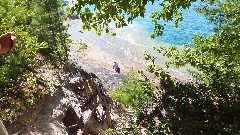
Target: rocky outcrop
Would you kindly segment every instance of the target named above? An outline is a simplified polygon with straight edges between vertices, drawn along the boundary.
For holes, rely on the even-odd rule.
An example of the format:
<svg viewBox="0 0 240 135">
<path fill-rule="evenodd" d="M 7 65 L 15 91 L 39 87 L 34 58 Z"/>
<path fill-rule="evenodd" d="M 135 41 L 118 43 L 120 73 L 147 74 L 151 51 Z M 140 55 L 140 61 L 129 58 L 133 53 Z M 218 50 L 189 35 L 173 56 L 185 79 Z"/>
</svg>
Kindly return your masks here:
<svg viewBox="0 0 240 135">
<path fill-rule="evenodd" d="M 55 134 L 59 135 L 64 134 L 75 135 L 79 134 L 85 135 L 90 134 L 92 135 L 99 134 L 100 130 L 104 130 L 113 127 L 114 119 L 118 116 L 113 113 L 112 107 L 112 103 L 111 99 L 107 96 L 106 91 L 103 87 L 100 81 L 95 74 L 88 73 L 81 69 L 73 76 L 72 75 L 69 79 L 69 75 L 58 80 L 60 82 L 58 86 L 55 86 L 53 93 L 43 99 L 39 105 L 35 108 L 26 112 L 15 121 L 6 125 L 7 129 L 10 134 L 35 134 L 33 135 L 42 134 Z"/>
</svg>

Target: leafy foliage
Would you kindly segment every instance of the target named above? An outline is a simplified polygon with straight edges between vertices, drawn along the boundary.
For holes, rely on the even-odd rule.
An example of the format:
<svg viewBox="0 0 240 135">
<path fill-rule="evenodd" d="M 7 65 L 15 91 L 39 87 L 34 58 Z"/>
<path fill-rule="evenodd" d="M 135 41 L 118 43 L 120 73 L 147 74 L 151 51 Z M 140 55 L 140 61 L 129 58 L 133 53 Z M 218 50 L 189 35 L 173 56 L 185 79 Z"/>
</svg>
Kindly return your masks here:
<svg viewBox="0 0 240 135">
<path fill-rule="evenodd" d="M 115 24 L 116 28 L 120 28 L 126 26 L 139 16 L 144 17 L 145 15 L 145 7 L 147 3 L 157 3 L 163 9 L 158 11 L 151 13 L 150 17 L 151 17 L 154 24 L 154 31 L 151 37 L 153 38 L 156 36 L 162 35 L 164 29 L 163 25 L 159 24 L 158 20 L 163 19 L 169 21 L 175 19 L 175 26 L 177 27 L 179 21 L 183 19 L 183 17 L 180 10 L 188 8 L 192 2 L 196 2 L 196 0 L 190 0 L 182 2 L 183 1 L 173 1 L 165 0 L 161 1 L 155 0 L 127 0 L 129 1 L 123 0 L 89 0 L 81 1 L 83 0 L 78 0 L 74 6 L 67 9 L 72 13 L 76 11 L 80 16 L 81 21 L 83 22 L 82 28 L 87 30 L 94 29 L 99 35 L 103 31 L 115 35 L 110 30 L 108 26 L 113 21 Z"/>
<path fill-rule="evenodd" d="M 40 48 L 40 53 L 49 58 L 54 65 L 61 66 L 59 65 L 64 63 L 62 62 L 67 60 L 68 54 L 67 52 L 69 49 L 67 44 L 71 41 L 68 39 L 69 35 L 67 33 L 67 26 L 63 24 L 65 19 L 66 19 L 66 15 L 64 14 L 63 5 L 64 4 L 57 0 L 43 0 L 45 1 L 36 0 L 35 3 L 32 8 L 33 12 L 31 26 L 31 32 L 34 34 L 32 35 L 38 37 L 38 41 L 41 43 L 45 43 L 45 47 L 44 48 Z"/>
<path fill-rule="evenodd" d="M 204 133 L 238 134 L 240 130 L 239 124 L 240 118 L 238 114 L 240 97 L 239 98 L 240 86 L 239 73 L 240 75 L 239 46 L 239 26 L 240 15 L 239 10 L 239 1 L 231 0 L 223 2 L 218 1 L 212 5 L 202 7 L 197 10 L 204 14 L 209 19 L 216 24 L 215 33 L 208 38 L 200 36 L 194 36 L 194 44 L 190 47 L 192 48 L 186 47 L 182 52 L 172 48 L 170 50 L 161 48 L 155 49 L 160 52 L 164 52 L 163 55 L 173 58 L 167 65 L 171 66 L 180 67 L 189 64 L 198 70 L 196 71 L 190 71 L 200 88 L 189 88 L 193 93 L 180 96 L 175 99 L 181 101 L 180 99 L 190 99 L 194 102 L 188 105 L 182 101 L 182 106 L 176 110 L 183 112 L 182 107 L 186 106 L 192 108 L 184 114 L 189 114 L 189 112 L 193 111 L 192 115 L 188 115 L 196 122 L 191 124 L 194 130 L 190 133 L 196 133 L 200 131 Z M 180 133 L 185 133 L 192 130 L 187 129 L 187 130 Z M 189 89 L 183 89 L 182 92 L 187 92 Z M 173 105 L 169 105 L 169 107 L 175 107 L 176 103 Z M 169 111 L 170 115 L 174 111 Z M 186 123 L 191 121 L 189 119 Z M 180 121 L 181 123 L 185 118 Z M 196 117 L 195 114 L 199 114 Z M 176 118 L 174 122 L 177 122 Z M 172 92 L 168 89 L 169 92 Z"/>
<path fill-rule="evenodd" d="M 44 55 L 48 56 L 52 56 L 52 60 L 56 62 L 60 62 L 67 57 L 66 53 L 67 49 L 66 47 L 68 35 L 66 33 L 66 28 L 63 24 L 63 13 L 61 9 L 60 5 L 57 0 L 51 1 L 47 0 L 43 1 L 37 0 L 26 1 L 18 0 L 0 0 L 0 12 L 1 10 L 0 19 L 0 29 L 1 33 L 9 31 L 14 31 L 17 38 L 17 47 L 12 51 L 7 54 L 0 57 L 0 109 L 0 119 L 12 120 L 21 112 L 19 111 L 24 111 L 34 106 L 47 92 L 43 87 L 39 87 L 38 83 L 36 83 L 40 81 L 36 77 L 34 73 L 38 67 L 42 64 L 37 57 L 38 57 L 39 53 L 42 48 L 47 48 L 52 51 L 50 51 Z M 52 10 L 45 10 L 48 6 Z M 50 27 L 50 23 L 54 27 Z M 54 56 L 57 54 L 58 57 Z M 45 31 L 44 33 L 43 28 Z"/>
<path fill-rule="evenodd" d="M 155 49 L 160 52 L 164 52 L 163 55 L 174 58 L 174 59 L 166 64 L 171 65 L 176 67 L 180 67 L 189 64 L 199 71 L 191 71 L 192 75 L 194 75 L 197 82 L 201 83 L 225 97 L 226 96 L 235 96 L 239 94 L 240 87 L 239 72 L 240 65 L 239 56 L 240 58 L 239 49 L 239 41 L 240 37 L 239 33 L 240 31 L 239 26 L 239 13 L 239 1 L 231 1 L 227 1 L 223 3 L 218 3 L 215 8 L 205 9 L 207 10 L 202 9 L 201 12 L 204 12 L 208 18 L 216 18 L 217 15 L 222 16 L 222 14 L 215 14 L 216 12 L 219 13 L 220 11 L 224 13 L 224 17 L 219 20 L 219 23 L 215 29 L 215 33 L 208 38 L 201 36 L 197 36 L 193 37 L 194 43 L 191 47 L 192 48 L 186 47 L 183 51 L 179 51 L 173 48 L 169 50 L 161 48 Z"/>
<path fill-rule="evenodd" d="M 151 103 L 152 99 L 151 98 L 153 95 L 153 85 L 146 79 L 148 78 L 142 79 L 138 79 L 137 73 L 135 72 L 130 72 L 127 77 L 123 78 L 123 86 L 121 86 L 114 92 L 113 97 L 115 99 L 127 107 L 131 107 L 138 115 L 145 110 L 142 109 L 146 108 L 147 104 Z"/>
</svg>

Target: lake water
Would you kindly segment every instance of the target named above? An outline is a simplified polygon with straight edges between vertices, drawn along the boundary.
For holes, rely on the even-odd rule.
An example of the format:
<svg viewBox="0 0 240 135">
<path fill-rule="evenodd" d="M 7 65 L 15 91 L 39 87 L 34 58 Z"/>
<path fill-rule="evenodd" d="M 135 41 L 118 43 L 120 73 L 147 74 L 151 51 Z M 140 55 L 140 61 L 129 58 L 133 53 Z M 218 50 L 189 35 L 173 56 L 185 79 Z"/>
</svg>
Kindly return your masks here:
<svg viewBox="0 0 240 135">
<path fill-rule="evenodd" d="M 202 14 L 197 13 L 194 9 L 195 6 L 199 6 L 201 4 L 197 3 L 196 3 L 188 9 L 182 11 L 184 18 L 184 20 L 179 23 L 178 28 L 174 28 L 174 22 L 172 21 L 168 22 L 162 21 L 158 21 L 161 22 L 159 23 L 164 25 L 164 33 L 161 37 L 157 37 L 153 40 L 159 42 L 159 44 L 167 44 L 182 45 L 188 43 L 192 43 L 192 38 L 194 35 L 198 35 L 209 36 L 211 30 L 214 26 L 215 25 L 209 23 Z M 128 28 L 125 29 L 128 31 L 120 30 L 119 31 L 120 35 L 129 35 L 128 40 L 144 45 L 149 44 L 150 39 L 149 39 L 151 34 L 153 31 L 153 26 L 154 26 L 149 16 L 151 12 L 159 10 L 158 2 L 153 5 L 150 2 L 146 7 L 146 13 L 144 18 L 140 17 L 133 21 L 133 24 Z M 122 31 L 125 34 L 121 34 Z"/>
<path fill-rule="evenodd" d="M 169 22 L 160 21 L 161 24 L 164 24 L 164 34 L 160 37 L 158 37 L 154 40 L 161 41 L 171 44 L 180 45 L 181 45 L 185 44 L 189 42 L 192 42 L 192 36 L 194 35 L 198 35 L 209 36 L 210 32 L 210 31 L 213 27 L 213 25 L 208 22 L 204 17 L 202 14 L 197 13 L 194 9 L 195 6 L 199 6 L 200 4 L 199 5 L 200 2 L 197 3 L 194 3 L 189 9 L 185 10 L 182 11 L 184 17 L 184 21 L 180 22 L 178 28 L 174 28 L 174 23 L 173 21 Z M 134 22 L 144 27 L 143 33 L 145 33 L 149 36 L 153 31 L 153 25 L 149 16 L 152 11 L 156 11 L 159 10 L 158 2 L 153 5 L 149 3 L 146 8 L 146 17 L 144 18 L 139 18 Z"/>
<path fill-rule="evenodd" d="M 204 17 L 204 16 L 198 13 L 194 10 L 193 6 L 189 9 L 183 11 L 184 19 L 183 21 L 179 23 L 179 27 L 175 28 L 173 22 L 167 22 L 161 21 L 162 24 L 164 24 L 165 28 L 163 36 L 152 39 L 151 40 L 150 36 L 153 31 L 153 25 L 148 15 L 153 11 L 157 11 L 159 8 L 156 2 L 154 5 L 148 4 L 146 7 L 146 18 L 137 18 L 133 23 L 126 27 L 118 29 L 116 29 L 114 24 L 110 24 L 111 30 L 118 35 L 114 37 L 104 33 L 100 36 L 98 36 L 92 31 L 85 31 L 82 33 L 77 32 L 81 27 L 81 21 L 79 20 L 74 21 L 69 29 L 69 33 L 71 34 L 71 39 L 76 40 L 80 39 L 84 42 L 90 45 L 90 49 L 94 49 L 98 48 L 99 53 L 106 54 L 109 60 L 103 60 L 111 66 L 112 61 L 116 61 L 123 67 L 139 67 L 139 65 L 147 65 L 148 63 L 143 58 L 143 51 L 147 51 L 149 53 L 158 57 L 157 62 L 160 64 L 165 64 L 163 63 L 169 60 L 169 59 L 160 55 L 156 52 L 152 50 L 152 46 L 166 46 L 177 45 L 181 48 L 182 45 L 192 41 L 192 36 L 197 34 L 205 36 L 209 36 L 210 31 L 213 27 Z M 171 68 L 172 72 L 177 75 L 184 76 L 186 68 L 180 69 L 175 69 Z M 186 78 L 185 76 L 181 78 Z"/>
<path fill-rule="evenodd" d="M 213 24 L 211 24 L 206 20 L 202 14 L 197 13 L 194 9 L 195 6 L 199 6 L 201 2 L 195 2 L 190 8 L 186 10 L 182 10 L 183 16 L 184 16 L 184 20 L 179 23 L 178 28 L 174 28 L 174 22 L 172 21 L 168 22 L 160 21 L 159 22 L 164 25 L 164 34 L 160 37 L 156 37 L 154 40 L 160 43 L 179 45 L 182 45 L 188 43 L 192 43 L 192 36 L 194 35 L 198 35 L 209 36 L 210 32 L 210 31 L 213 27 Z M 157 11 L 161 8 L 158 6 L 159 2 L 155 2 L 153 6 L 151 3 L 147 3 L 145 17 L 143 18 L 140 17 L 133 21 L 133 24 L 124 29 L 124 28 L 120 30 L 116 30 L 118 36 L 128 40 L 131 42 L 135 42 L 138 44 L 146 45 L 149 44 L 150 36 L 153 31 L 153 24 L 150 18 L 150 13 L 154 11 Z M 71 3 L 73 1 L 71 0 L 67 0 Z M 143 41 L 142 40 L 142 39 L 148 39 Z"/>
</svg>

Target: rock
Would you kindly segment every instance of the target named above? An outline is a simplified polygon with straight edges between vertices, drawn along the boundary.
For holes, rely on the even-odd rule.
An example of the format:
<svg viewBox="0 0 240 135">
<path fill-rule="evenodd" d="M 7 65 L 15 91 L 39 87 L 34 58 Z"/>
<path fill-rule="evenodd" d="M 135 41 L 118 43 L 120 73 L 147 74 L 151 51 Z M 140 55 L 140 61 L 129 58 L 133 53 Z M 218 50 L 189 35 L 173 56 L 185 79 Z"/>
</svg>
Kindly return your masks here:
<svg viewBox="0 0 240 135">
<path fill-rule="evenodd" d="M 93 135 L 98 134 L 100 130 L 105 130 L 112 127 L 114 122 L 113 116 L 117 117 L 115 114 L 113 115 L 112 102 L 106 93 L 106 91 L 103 87 L 100 80 L 94 74 L 85 72 L 85 71 L 80 69 L 78 77 L 72 77 L 69 79 L 65 79 L 65 83 L 63 80 L 58 80 L 62 86 L 55 87 L 54 93 L 50 95 L 40 102 L 37 108 L 30 110 L 23 115 L 19 117 L 16 121 L 7 125 L 6 126 L 8 130 L 9 134 L 32 134 L 36 135 L 47 134 L 55 134 L 60 135 L 64 134 L 79 135 L 83 134 L 84 135 L 89 134 Z"/>
</svg>

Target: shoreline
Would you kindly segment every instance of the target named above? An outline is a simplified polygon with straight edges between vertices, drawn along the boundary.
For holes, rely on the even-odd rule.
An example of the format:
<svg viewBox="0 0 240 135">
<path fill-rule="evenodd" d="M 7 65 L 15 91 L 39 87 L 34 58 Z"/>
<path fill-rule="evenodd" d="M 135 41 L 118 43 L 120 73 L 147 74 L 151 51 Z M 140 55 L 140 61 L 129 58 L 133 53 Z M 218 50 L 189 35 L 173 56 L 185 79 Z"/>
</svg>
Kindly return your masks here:
<svg viewBox="0 0 240 135">
<path fill-rule="evenodd" d="M 126 76 L 129 71 L 133 70 L 137 70 L 146 68 L 146 66 L 140 58 L 142 56 L 138 56 L 142 53 L 138 51 L 136 47 L 133 52 L 132 48 L 133 49 L 129 44 L 125 46 L 117 47 L 113 45 L 107 44 L 109 45 L 105 45 L 106 43 L 107 42 L 102 39 L 96 38 L 91 38 L 95 40 L 95 41 L 89 40 L 86 35 L 86 38 L 82 37 L 81 40 L 88 45 L 87 49 L 81 52 L 77 52 L 81 46 L 81 45 L 77 44 L 77 40 L 73 41 L 76 43 L 70 45 L 70 60 L 71 60 L 76 63 L 76 65 L 89 72 L 91 72 L 95 74 L 101 79 L 103 84 L 106 85 L 107 90 L 108 89 L 114 89 L 121 85 L 121 81 L 122 77 Z M 121 70 L 120 74 L 115 72 L 113 68 L 114 62 L 117 62 Z"/>
<path fill-rule="evenodd" d="M 159 63 L 157 64 L 163 65 L 167 59 L 161 56 L 156 52 L 153 51 L 152 46 L 146 46 L 138 44 L 139 43 L 134 44 L 131 41 L 125 40 L 121 37 L 115 36 L 115 37 L 108 35 L 110 34 L 103 33 L 100 36 L 96 35 L 94 31 L 84 31 L 83 33 L 77 32 L 81 27 L 78 20 L 75 20 L 70 22 L 71 25 L 68 32 L 71 36 L 70 38 L 75 42 L 70 45 L 70 60 L 76 63 L 76 65 L 80 67 L 89 72 L 96 74 L 103 82 L 107 89 L 114 89 L 121 84 L 121 78 L 126 75 L 132 70 L 145 70 L 148 64 L 144 59 L 143 51 L 145 50 L 154 55 L 158 54 L 159 58 L 158 59 Z M 185 81 L 190 79 L 186 73 L 186 69 L 172 69 L 168 70 L 173 78 L 177 78 L 178 80 Z M 89 46 L 88 48 L 82 52 L 78 51 L 81 46 L 76 43 L 80 40 Z M 116 73 L 112 68 L 114 62 L 117 62 L 121 70 L 120 74 Z M 163 44 L 163 46 L 168 46 L 170 45 Z M 116 32 L 122 32 L 120 29 Z M 151 42 L 147 41 L 151 44 L 156 41 Z"/>
</svg>

